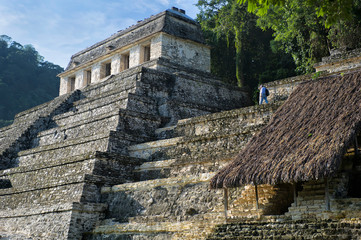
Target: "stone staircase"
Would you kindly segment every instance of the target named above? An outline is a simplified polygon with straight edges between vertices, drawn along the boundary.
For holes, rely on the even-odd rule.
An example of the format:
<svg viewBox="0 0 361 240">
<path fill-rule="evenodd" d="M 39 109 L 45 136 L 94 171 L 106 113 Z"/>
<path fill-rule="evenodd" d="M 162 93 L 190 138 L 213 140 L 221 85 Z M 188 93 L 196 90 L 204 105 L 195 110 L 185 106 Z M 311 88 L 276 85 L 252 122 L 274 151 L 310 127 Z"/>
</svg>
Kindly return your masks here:
<svg viewBox="0 0 361 240">
<path fill-rule="evenodd" d="M 57 98 L 53 101 L 19 114 L 12 125 L 0 130 L 1 143 L 0 198 L 0 238 L 5 237 L 11 239 L 81 239 L 83 232 L 90 232 L 96 224 L 118 206 L 114 205 L 117 199 L 109 199 L 109 203 L 102 198 L 101 190 L 121 184 L 127 185 L 146 177 L 146 165 L 139 167 L 146 159 L 127 153 L 134 150 L 130 147 L 141 143 L 154 141 L 160 135 L 173 134 L 171 123 L 183 118 L 218 111 L 229 106 L 223 106 L 215 100 L 209 100 L 209 104 L 196 104 L 196 96 L 182 101 L 181 96 L 187 89 L 179 83 L 186 84 L 186 79 L 175 81 L 175 75 L 141 67 L 136 67 L 110 77 L 99 83 Z M 212 84 L 189 79 L 189 83 L 201 85 L 207 89 L 207 93 L 214 96 L 213 92 L 223 88 L 225 99 L 229 95 L 232 100 L 230 106 L 241 106 L 243 102 L 232 101 L 238 97 L 244 97 L 240 90 L 221 85 L 213 86 Z M 157 165 L 155 172 L 160 169 Z"/>
<path fill-rule="evenodd" d="M 91 230 L 106 209 L 106 204 L 100 202 L 100 187 L 123 183 L 133 178 L 132 169 L 142 161 L 122 154 L 128 145 L 151 140 L 150 136 L 143 134 L 118 131 L 126 124 L 128 128 L 138 125 L 141 114 L 127 107 L 129 100 L 129 93 L 135 91 L 135 83 L 128 86 L 116 87 L 119 78 L 109 79 L 106 83 L 91 86 L 81 92 L 77 91 L 69 96 L 61 96 L 68 105 L 56 111 L 47 106 L 44 111 L 40 109 L 33 114 L 41 119 L 45 114 L 47 117 L 46 121 L 42 121 L 41 127 L 27 128 L 32 134 L 27 134 L 23 148 L 16 151 L 16 158 L 11 160 L 17 163 L 17 167 L 10 168 L 0 171 L 0 180 L 9 183 L 0 189 L 0 197 L 2 204 L 0 208 L 0 237 L 2 232 L 23 233 L 23 237 L 30 236 L 36 239 L 79 239 L 82 232 Z M 148 128 L 157 128 L 161 123 L 158 116 L 152 115 L 149 119 Z M 35 118 L 23 112 L 22 119 L 15 120 L 14 125 L 19 121 L 24 121 L 28 118 Z M 69 97 L 75 93 L 78 97 L 66 102 Z M 146 109 L 145 111 L 150 116 L 153 111 Z M 104 90 L 111 84 L 112 86 L 109 91 Z M 52 225 L 39 224 L 41 221 Z M 98 90 L 103 93 L 97 95 Z M 56 105 L 52 101 L 49 105 Z M 19 226 L 23 227 L 20 232 Z"/>
<path fill-rule="evenodd" d="M 340 221 L 324 220 L 304 220 L 292 221 L 290 220 L 282 221 L 268 220 L 270 221 L 244 222 L 234 223 L 218 226 L 213 233 L 206 238 L 208 240 L 221 240 L 248 239 L 252 240 L 263 239 L 288 239 L 303 240 L 308 239 L 312 240 L 317 239 L 323 240 L 346 239 L 358 240 L 361 236 L 361 221 L 359 220 Z"/>
<path fill-rule="evenodd" d="M 348 187 L 348 177 L 346 173 L 342 173 L 337 176 L 329 180 L 328 188 L 329 196 L 329 210 L 327 206 L 325 192 L 326 185 L 325 184 L 325 180 L 311 181 L 302 184 L 302 190 L 298 192 L 297 201 L 290 206 L 285 214 L 285 216 L 293 220 L 312 219 L 358 218 L 360 218 L 361 214 L 360 208 L 361 202 L 359 198 L 352 198 L 346 194 Z"/>
<path fill-rule="evenodd" d="M 312 181 L 302 184 L 302 190 L 298 192 L 298 195 L 295 202 L 289 208 L 285 215 L 288 216 L 294 220 L 298 220 L 306 218 L 308 219 L 313 218 L 315 219 L 317 214 L 321 214 L 323 212 L 327 211 L 325 197 L 325 183 L 323 179 L 319 181 Z M 334 194 L 334 190 L 331 186 L 329 191 L 331 199 Z"/>
<path fill-rule="evenodd" d="M 67 111 L 72 102 L 79 99 L 79 91 L 75 91 L 75 92 L 63 95 L 56 98 L 52 101 L 27 110 L 16 115 L 13 124 L 4 128 L 0 129 L 0 169 L 4 169 L 16 166 L 16 152 L 26 149 L 30 147 L 29 142 L 36 134 L 38 131 L 45 130 L 49 123 L 52 117 L 64 111 Z"/>
<path fill-rule="evenodd" d="M 215 225 L 225 222 L 222 202 L 223 192 L 215 190 L 209 190 L 208 181 L 218 169 L 229 161 L 268 120 L 281 103 L 249 107 L 187 119 L 179 120 L 177 125 L 156 129 L 155 134 L 159 140 L 128 146 L 128 155 L 145 161 L 134 169 L 136 181 L 102 188 L 102 201 L 108 204 L 108 208 L 105 219 L 91 232 L 87 233 L 85 239 L 203 239 L 211 232 Z"/>
</svg>

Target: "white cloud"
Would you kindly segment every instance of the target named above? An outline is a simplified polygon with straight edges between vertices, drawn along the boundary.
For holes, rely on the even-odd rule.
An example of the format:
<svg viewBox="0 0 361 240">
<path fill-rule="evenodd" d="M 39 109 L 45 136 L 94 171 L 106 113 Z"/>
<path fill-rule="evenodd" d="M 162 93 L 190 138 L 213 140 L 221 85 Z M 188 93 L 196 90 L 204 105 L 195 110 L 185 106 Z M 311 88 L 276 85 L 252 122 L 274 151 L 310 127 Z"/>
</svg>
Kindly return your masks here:
<svg viewBox="0 0 361 240">
<path fill-rule="evenodd" d="M 20 22 L 23 17 L 21 13 L 17 13 L 12 11 L 11 10 L 4 7 L 5 6 L 0 6 L 0 16 L 1 14 L 0 23 L 0 31 L 2 31 L 7 28 L 8 28 L 12 25 L 17 23 Z"/>
</svg>

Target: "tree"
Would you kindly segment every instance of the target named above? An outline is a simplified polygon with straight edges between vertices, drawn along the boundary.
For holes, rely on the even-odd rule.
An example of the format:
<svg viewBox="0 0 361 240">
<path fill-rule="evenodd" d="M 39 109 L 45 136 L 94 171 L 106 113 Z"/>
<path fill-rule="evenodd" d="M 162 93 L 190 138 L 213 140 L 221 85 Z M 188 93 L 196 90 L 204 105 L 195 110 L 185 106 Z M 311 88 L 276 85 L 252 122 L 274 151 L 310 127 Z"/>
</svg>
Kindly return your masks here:
<svg viewBox="0 0 361 240">
<path fill-rule="evenodd" d="M 277 7 L 286 8 L 298 3 L 309 8 L 313 10 L 310 12 L 314 14 L 318 17 L 323 17 L 323 22 L 326 28 L 328 28 L 340 21 L 349 20 L 352 18 L 353 12 L 354 0 L 302 0 L 296 2 L 292 0 L 237 0 L 242 5 L 248 2 L 248 11 L 258 14 L 260 16 L 266 15 L 270 7 Z"/>
<path fill-rule="evenodd" d="M 247 9 L 255 13 L 259 18 L 257 24 L 264 29 L 272 29 L 274 32 L 275 39 L 279 44 L 280 48 L 293 56 L 299 73 L 306 73 L 314 71 L 313 66 L 315 63 L 321 61 L 321 58 L 329 55 L 331 49 L 336 48 L 356 48 L 361 47 L 360 41 L 361 33 L 361 21 L 360 0 L 334 0 L 316 1 L 306 0 L 302 1 L 290 0 L 272 0 L 268 1 L 260 0 L 239 0 L 240 3 L 248 2 L 248 6 L 253 5 Z"/>
<path fill-rule="evenodd" d="M 22 46 L 21 44 L 14 41 L 9 37 L 3 34 L 0 38 L 0 127 L 10 124 L 15 114 L 19 112 L 35 106 L 52 99 L 58 94 L 59 82 L 56 75 L 63 71 L 61 67 L 45 61 L 42 56 L 40 56 L 33 46 L 29 45 Z"/>
<path fill-rule="evenodd" d="M 252 90 L 256 89 L 259 83 L 282 78 L 294 75 L 294 68 L 293 61 L 290 55 L 279 51 L 277 48 L 271 47 L 271 42 L 273 42 L 272 30 L 264 31 L 256 25 L 257 21 L 257 16 L 247 11 L 247 6 L 238 4 L 236 0 L 199 0 L 197 5 L 201 11 L 196 18 L 200 23 L 203 30 L 207 43 L 212 47 L 211 54 L 211 71 L 216 75 L 221 77 L 224 82 L 235 84 L 241 87 L 247 86 Z M 278 64 L 282 61 L 283 65 Z"/>
</svg>

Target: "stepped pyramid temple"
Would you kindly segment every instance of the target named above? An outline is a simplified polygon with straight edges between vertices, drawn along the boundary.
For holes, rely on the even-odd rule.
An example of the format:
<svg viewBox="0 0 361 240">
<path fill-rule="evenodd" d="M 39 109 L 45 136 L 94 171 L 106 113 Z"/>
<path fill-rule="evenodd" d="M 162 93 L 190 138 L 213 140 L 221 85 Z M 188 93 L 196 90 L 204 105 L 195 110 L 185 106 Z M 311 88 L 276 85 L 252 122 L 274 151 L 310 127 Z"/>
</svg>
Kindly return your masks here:
<svg viewBox="0 0 361 240">
<path fill-rule="evenodd" d="M 270 92 L 270 104 L 252 106 L 247 92 L 242 89 L 224 84 L 210 74 L 210 51 L 201 34 L 200 26 L 180 9 L 172 8 L 142 21 L 72 56 L 66 70 L 60 74 L 60 95 L 49 102 L 17 114 L 13 124 L 0 130 L 0 239 L 18 240 L 43 239 L 127 240 L 210 239 L 361 239 L 361 161 L 359 144 L 361 140 L 361 50 L 334 52 L 314 67 L 318 73 L 284 79 L 266 84 Z"/>
</svg>

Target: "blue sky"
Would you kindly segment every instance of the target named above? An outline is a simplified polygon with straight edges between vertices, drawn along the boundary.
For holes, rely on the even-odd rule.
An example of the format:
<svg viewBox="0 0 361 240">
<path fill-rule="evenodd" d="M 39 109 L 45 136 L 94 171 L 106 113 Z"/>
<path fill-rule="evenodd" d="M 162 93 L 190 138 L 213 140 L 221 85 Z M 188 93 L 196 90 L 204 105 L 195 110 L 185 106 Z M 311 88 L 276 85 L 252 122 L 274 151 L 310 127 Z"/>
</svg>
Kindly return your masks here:
<svg viewBox="0 0 361 240">
<path fill-rule="evenodd" d="M 198 0 L 0 0 L 0 35 L 8 35 L 15 41 L 23 45 L 31 44 L 46 60 L 65 67 L 73 54 L 89 46 L 110 36 L 118 31 L 126 28 L 134 24 L 138 21 L 165 10 L 174 6 L 186 10 L 186 14 L 194 19 L 199 10 L 195 5 Z"/>
</svg>

